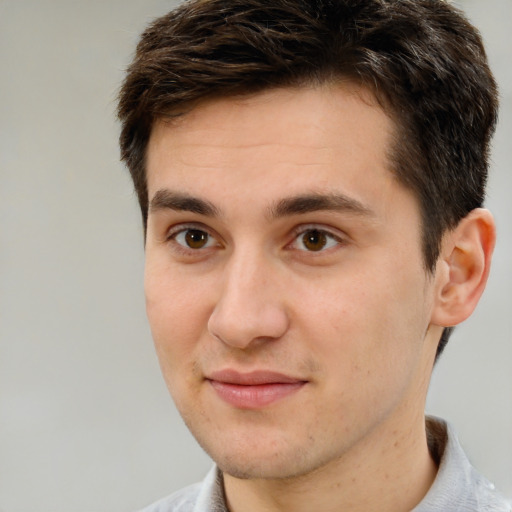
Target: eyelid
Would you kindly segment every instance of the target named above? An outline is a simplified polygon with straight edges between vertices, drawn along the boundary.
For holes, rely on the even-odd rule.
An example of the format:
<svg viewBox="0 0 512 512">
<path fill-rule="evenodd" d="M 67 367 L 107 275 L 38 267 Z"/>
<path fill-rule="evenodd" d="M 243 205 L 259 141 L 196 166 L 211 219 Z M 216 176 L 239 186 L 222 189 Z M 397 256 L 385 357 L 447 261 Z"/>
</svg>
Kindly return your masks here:
<svg viewBox="0 0 512 512">
<path fill-rule="evenodd" d="M 348 240 L 348 235 L 340 230 L 320 224 L 310 223 L 312 224 L 302 224 L 294 228 L 291 232 L 290 237 L 292 238 L 290 242 L 286 244 L 289 247 L 296 243 L 299 237 L 308 231 L 316 230 L 327 235 L 328 237 L 337 241 L 337 245 L 344 245 Z M 169 242 L 173 241 L 182 251 L 188 248 L 175 241 L 176 236 L 181 233 L 190 229 L 194 229 L 202 231 L 206 233 L 216 241 L 218 246 L 222 246 L 222 240 L 220 236 L 206 225 L 200 222 L 184 222 L 172 226 L 165 232 L 165 241 Z M 202 249 L 191 249 L 190 247 L 189 251 L 197 252 Z M 315 254 L 320 254 L 327 251 L 321 250 Z M 315 251 L 304 251 L 302 252 L 310 252 L 314 255 Z M 203 249 L 204 250 L 212 248 L 211 246 Z"/>
<path fill-rule="evenodd" d="M 324 224 L 318 223 L 308 223 L 296 226 L 292 231 L 292 236 L 297 236 L 307 231 L 316 230 L 327 234 L 335 238 L 342 240 L 349 237 L 342 231 L 336 228 L 333 228 Z"/>
<path fill-rule="evenodd" d="M 286 245 L 290 246 L 297 242 L 300 236 L 309 231 L 318 231 L 325 234 L 338 242 L 338 245 L 344 245 L 348 240 L 348 235 L 336 229 L 328 227 L 322 224 L 313 224 L 305 224 L 298 226 L 292 230 L 291 234 L 292 238 L 291 242 Z M 316 252 L 317 255 L 325 252 L 325 250 L 321 250 Z M 311 252 L 311 254 L 315 254 L 315 251 L 302 251 L 305 252 Z"/>
<path fill-rule="evenodd" d="M 179 233 L 183 231 L 196 229 L 205 232 L 216 239 L 220 238 L 210 229 L 210 228 L 200 222 L 186 222 L 182 223 L 178 223 L 168 228 L 165 234 L 165 238 L 168 240 L 175 236 Z"/>
<path fill-rule="evenodd" d="M 165 237 L 165 241 L 173 244 L 175 250 L 189 254 L 201 252 L 214 248 L 216 246 L 221 248 L 222 244 L 221 239 L 217 233 L 205 225 L 199 222 L 184 222 L 186 223 L 181 223 L 171 226 L 166 232 Z M 209 246 L 202 248 L 194 249 L 186 246 L 176 241 L 176 236 L 188 230 L 196 230 L 205 232 L 206 234 L 216 242 L 214 246 Z"/>
</svg>

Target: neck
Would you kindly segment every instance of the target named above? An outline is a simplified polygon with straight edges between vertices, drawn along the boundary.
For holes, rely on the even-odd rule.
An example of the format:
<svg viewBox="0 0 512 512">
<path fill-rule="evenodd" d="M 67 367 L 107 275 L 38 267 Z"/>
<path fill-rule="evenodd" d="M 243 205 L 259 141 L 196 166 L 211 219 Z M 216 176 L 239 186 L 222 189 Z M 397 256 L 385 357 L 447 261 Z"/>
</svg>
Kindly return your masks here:
<svg viewBox="0 0 512 512">
<path fill-rule="evenodd" d="M 395 425 L 384 425 L 361 447 L 353 453 L 348 453 L 326 466 L 306 475 L 288 479 L 272 480 L 263 479 L 241 480 L 225 474 L 224 481 L 228 507 L 231 512 L 269 512 L 322 510 L 323 512 L 346 511 L 357 512 L 377 510 L 384 512 L 410 511 L 421 501 L 433 483 L 437 470 L 428 450 L 423 413 L 412 426 L 409 422 L 407 432 Z"/>
</svg>

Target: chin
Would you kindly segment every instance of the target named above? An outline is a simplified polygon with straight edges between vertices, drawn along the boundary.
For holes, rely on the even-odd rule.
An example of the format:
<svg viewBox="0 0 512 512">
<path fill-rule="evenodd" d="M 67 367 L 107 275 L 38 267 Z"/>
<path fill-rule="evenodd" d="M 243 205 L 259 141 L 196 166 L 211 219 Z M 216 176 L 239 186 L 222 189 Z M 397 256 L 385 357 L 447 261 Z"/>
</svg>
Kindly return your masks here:
<svg viewBox="0 0 512 512">
<path fill-rule="evenodd" d="M 223 446 L 217 445 L 213 447 L 197 438 L 200 445 L 216 463 L 222 472 L 239 479 L 285 479 L 299 477 L 317 469 L 327 462 L 320 457 L 314 457 L 314 450 L 307 450 L 304 446 L 308 443 L 301 443 L 296 446 L 292 446 L 287 442 L 280 440 L 269 440 L 265 445 L 260 438 L 257 447 L 254 443 L 239 441 L 239 443 L 230 443 Z"/>
<path fill-rule="evenodd" d="M 291 468 L 292 464 L 283 463 L 282 461 L 275 463 L 270 461 L 248 460 L 244 462 L 237 460 L 226 459 L 221 461 L 217 464 L 220 470 L 224 473 L 238 479 L 262 479 L 279 480 L 297 477 L 309 471 L 301 471 L 296 467 Z"/>
</svg>

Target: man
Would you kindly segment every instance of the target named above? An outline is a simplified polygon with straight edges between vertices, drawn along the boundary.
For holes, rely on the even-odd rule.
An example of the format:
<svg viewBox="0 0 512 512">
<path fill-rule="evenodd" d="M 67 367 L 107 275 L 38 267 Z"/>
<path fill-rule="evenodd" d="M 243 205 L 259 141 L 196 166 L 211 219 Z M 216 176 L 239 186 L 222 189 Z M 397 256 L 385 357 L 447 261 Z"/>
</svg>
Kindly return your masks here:
<svg viewBox="0 0 512 512">
<path fill-rule="evenodd" d="M 509 511 L 510 507 L 468 463 L 453 433 L 443 421 L 424 417 L 424 406 L 432 368 L 453 328 L 472 313 L 485 287 L 495 238 L 494 221 L 483 205 L 489 142 L 496 121 L 497 93 L 479 35 L 460 12 L 442 0 L 194 0 L 154 22 L 143 34 L 120 94 L 121 150 L 133 178 L 144 219 L 146 251 L 145 285 L 148 316 L 165 380 L 180 412 L 194 436 L 217 464 L 204 482 L 173 494 L 146 511 L 434 511 Z"/>
</svg>

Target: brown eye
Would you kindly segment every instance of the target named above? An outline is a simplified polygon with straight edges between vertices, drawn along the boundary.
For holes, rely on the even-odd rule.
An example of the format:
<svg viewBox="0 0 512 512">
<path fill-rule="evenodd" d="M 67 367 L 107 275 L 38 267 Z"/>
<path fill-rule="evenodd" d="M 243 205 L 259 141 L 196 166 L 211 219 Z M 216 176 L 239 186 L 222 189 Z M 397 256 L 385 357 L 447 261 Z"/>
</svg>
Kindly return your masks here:
<svg viewBox="0 0 512 512">
<path fill-rule="evenodd" d="M 305 232 L 302 236 L 302 243 L 306 250 L 311 251 L 319 251 L 325 248 L 327 244 L 328 240 L 327 235 L 325 232 L 314 229 Z"/>
<path fill-rule="evenodd" d="M 195 249 L 200 249 L 204 247 L 208 244 L 209 239 L 209 235 L 204 231 L 196 229 L 189 229 L 184 232 L 184 241 L 186 245 L 190 248 Z"/>
<path fill-rule="evenodd" d="M 169 239 L 186 249 L 200 250 L 216 246 L 218 244 L 215 238 L 206 231 L 201 229 L 191 227 L 189 228 L 185 228 L 172 234 Z"/>
</svg>

